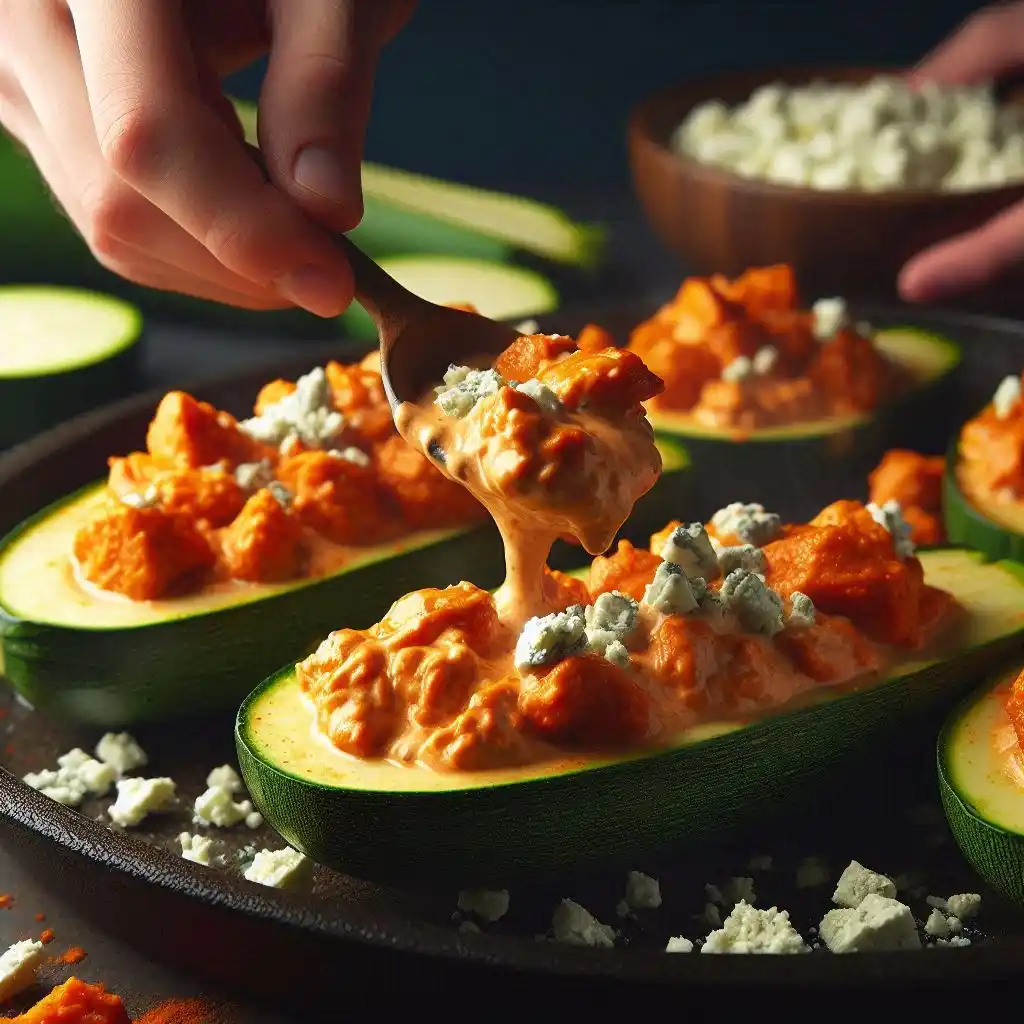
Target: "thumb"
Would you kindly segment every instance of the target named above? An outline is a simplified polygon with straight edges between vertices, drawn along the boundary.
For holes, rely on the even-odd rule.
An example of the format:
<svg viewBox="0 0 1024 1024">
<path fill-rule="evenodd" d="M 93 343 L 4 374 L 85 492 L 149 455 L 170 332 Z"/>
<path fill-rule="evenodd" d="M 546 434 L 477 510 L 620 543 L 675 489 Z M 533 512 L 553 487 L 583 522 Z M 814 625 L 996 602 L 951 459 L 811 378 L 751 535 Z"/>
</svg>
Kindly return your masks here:
<svg viewBox="0 0 1024 1024">
<path fill-rule="evenodd" d="M 361 168 L 365 131 L 371 104 L 374 75 L 380 51 L 392 29 L 394 4 L 380 0 L 277 0 L 270 6 L 272 39 L 268 68 L 261 92 L 259 110 L 259 140 L 271 178 L 312 216 L 339 231 L 352 229 L 362 217 Z"/>
<path fill-rule="evenodd" d="M 972 85 L 998 78 L 1024 65 L 1024 2 L 985 7 L 972 15 L 947 39 L 930 52 L 911 72 L 910 79 L 915 85 L 930 80 L 952 85 Z"/>
<path fill-rule="evenodd" d="M 978 228 L 938 244 L 914 256 L 900 271 L 898 286 L 901 297 L 911 302 L 935 302 L 973 291 L 996 281 L 1011 269 L 1024 262 L 1024 201 L 1002 212 Z"/>
</svg>

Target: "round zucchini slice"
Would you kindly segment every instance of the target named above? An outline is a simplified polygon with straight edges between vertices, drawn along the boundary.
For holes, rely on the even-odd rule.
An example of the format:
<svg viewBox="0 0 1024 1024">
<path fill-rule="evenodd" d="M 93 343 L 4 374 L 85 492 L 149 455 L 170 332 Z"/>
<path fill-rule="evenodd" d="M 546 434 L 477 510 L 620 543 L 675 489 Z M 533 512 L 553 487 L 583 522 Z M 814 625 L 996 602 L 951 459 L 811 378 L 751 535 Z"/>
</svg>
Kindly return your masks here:
<svg viewBox="0 0 1024 1024">
<path fill-rule="evenodd" d="M 338 623 L 363 628 L 380 619 L 397 597 L 411 589 L 446 586 L 466 578 L 485 588 L 499 585 L 506 565 L 499 535 L 490 523 L 473 528 L 413 533 L 388 544 L 358 550 L 343 570 L 324 578 L 269 585 L 246 585 L 170 600 L 137 602 L 88 590 L 75 579 L 68 557 L 76 533 L 94 514 L 104 497 L 104 484 L 94 484 L 50 506 L 0 540 L 0 671 L 35 708 L 75 721 L 110 728 L 186 716 L 216 709 L 234 710 L 256 680 L 285 661 L 304 657 Z M 686 508 L 689 477 L 685 451 L 661 440 L 663 475 L 637 506 L 638 518 L 621 532 L 644 545 L 673 509 Z M 572 567 L 587 558 L 581 548 L 559 543 L 551 560 L 552 567 Z"/>
<path fill-rule="evenodd" d="M 905 395 L 871 413 L 748 431 L 717 430 L 693 423 L 688 416 L 652 408 L 648 415 L 657 433 L 685 444 L 695 467 L 703 504 L 713 509 L 743 497 L 736 492 L 737 484 L 768 507 L 780 503 L 792 508 L 795 486 L 813 480 L 815 493 L 846 494 L 850 477 L 866 477 L 885 451 L 896 446 L 928 451 L 936 435 L 946 436 L 961 354 L 959 346 L 948 338 L 912 327 L 894 327 L 881 330 L 875 336 L 877 348 L 908 370 L 915 383 Z M 821 504 L 814 499 L 812 508 L 797 510 L 812 516 Z"/>
<path fill-rule="evenodd" d="M 942 658 L 897 665 L 885 678 L 854 689 L 817 691 L 811 700 L 757 720 L 709 723 L 693 730 L 668 750 L 616 758 L 578 756 L 553 765 L 480 773 L 449 773 L 352 758 L 337 751 L 313 729 L 314 717 L 290 665 L 264 682 L 241 704 L 236 723 L 236 748 L 248 790 L 262 813 L 287 842 L 319 862 L 361 877 L 404 884 L 450 879 L 454 884 L 490 883 L 608 865 L 745 824 L 828 781 L 828 772 L 861 748 L 874 747 L 909 719 L 944 707 L 975 680 L 1024 650 L 1024 568 L 1007 563 L 984 563 L 979 553 L 951 549 L 921 553 L 928 581 L 954 593 L 967 612 L 959 626 L 945 637 Z"/>
<path fill-rule="evenodd" d="M 952 831 L 968 863 L 1000 894 L 1024 907 L 1024 755 L 1004 705 L 1011 686 L 1022 665 L 1009 674 L 999 677 L 970 698 L 949 717 L 938 739 L 937 760 L 941 798 Z"/>
<path fill-rule="evenodd" d="M 993 559 L 1005 558 L 1024 561 L 1024 501 L 982 508 L 963 493 L 958 478 L 959 434 L 949 449 L 943 487 L 943 514 L 946 533 L 950 543 L 977 549 Z"/>
<path fill-rule="evenodd" d="M 144 323 L 138 308 L 112 296 L 77 289 L 38 285 L 10 285 L 0 287 L 0 322 L 4 323 L 0 351 L 0 447 L 11 445 L 86 410 L 119 398 L 131 391 L 136 382 L 137 360 Z"/>
</svg>

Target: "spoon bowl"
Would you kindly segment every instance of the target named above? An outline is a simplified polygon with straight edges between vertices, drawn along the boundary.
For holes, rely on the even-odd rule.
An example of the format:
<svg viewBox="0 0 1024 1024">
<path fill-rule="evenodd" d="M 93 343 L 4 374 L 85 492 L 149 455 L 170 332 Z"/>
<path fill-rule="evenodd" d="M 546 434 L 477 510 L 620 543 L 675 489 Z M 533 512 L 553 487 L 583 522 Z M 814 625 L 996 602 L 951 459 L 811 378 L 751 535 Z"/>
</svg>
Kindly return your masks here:
<svg viewBox="0 0 1024 1024">
<path fill-rule="evenodd" d="M 404 402 L 418 402 L 431 386 L 440 381 L 451 364 L 476 364 L 484 357 L 496 357 L 519 336 L 512 328 L 471 312 L 438 305 L 421 298 L 402 286 L 347 238 L 339 235 L 336 239 L 352 268 L 356 297 L 376 324 L 379 337 L 383 385 L 393 412 Z"/>
</svg>

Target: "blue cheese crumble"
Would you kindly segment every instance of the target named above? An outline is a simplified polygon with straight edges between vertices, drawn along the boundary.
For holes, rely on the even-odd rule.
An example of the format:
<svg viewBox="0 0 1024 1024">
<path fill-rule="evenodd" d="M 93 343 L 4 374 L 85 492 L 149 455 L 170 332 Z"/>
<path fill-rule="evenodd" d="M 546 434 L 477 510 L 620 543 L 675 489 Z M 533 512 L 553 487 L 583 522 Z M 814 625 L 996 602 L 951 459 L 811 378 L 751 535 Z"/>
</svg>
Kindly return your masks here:
<svg viewBox="0 0 1024 1024">
<path fill-rule="evenodd" d="M 58 758 L 58 769 L 46 769 L 36 773 L 29 773 L 22 778 L 25 783 L 45 796 L 65 806 L 78 807 L 89 793 L 100 796 L 108 793 L 118 777 L 118 770 L 111 765 L 93 758 L 80 748 L 74 748 Z"/>
<path fill-rule="evenodd" d="M 483 398 L 496 393 L 508 383 L 504 377 L 493 369 L 479 370 L 452 364 L 443 377 L 444 384 L 436 389 L 435 402 L 446 415 L 456 418 L 462 418 L 469 414 L 478 402 Z"/>
<path fill-rule="evenodd" d="M 628 872 L 625 893 L 623 901 L 630 910 L 648 909 L 655 909 L 661 906 L 662 900 L 660 885 L 657 879 L 638 871 L 633 870 Z"/>
<path fill-rule="evenodd" d="M 516 644 L 514 659 L 517 670 L 549 664 L 574 654 L 583 653 L 587 648 L 585 611 L 582 605 L 572 605 L 563 611 L 529 619 L 525 624 Z"/>
<path fill-rule="evenodd" d="M 586 638 L 589 648 L 613 661 L 622 662 L 622 653 L 625 652 L 625 661 L 628 665 L 629 657 L 623 642 L 636 628 L 638 616 L 638 603 L 630 597 L 618 591 L 602 593 L 592 605 L 587 606 L 584 611 Z"/>
<path fill-rule="evenodd" d="M 897 893 L 897 887 L 891 879 L 865 867 L 854 859 L 843 872 L 838 881 L 832 900 L 838 906 L 853 909 L 858 907 L 868 895 L 873 894 L 894 899 Z"/>
<path fill-rule="evenodd" d="M 332 448 L 327 451 L 328 456 L 340 461 L 346 461 L 364 468 L 370 465 L 370 458 L 368 454 L 360 448 L 353 446 L 348 446 L 342 449 Z"/>
<path fill-rule="evenodd" d="M 0 957 L 0 1004 L 5 1002 L 36 983 L 37 972 L 44 959 L 44 944 L 40 941 L 28 939 L 14 942 Z"/>
<path fill-rule="evenodd" d="M 664 561 L 658 567 L 651 583 L 646 587 L 643 597 L 643 604 L 664 615 L 686 614 L 698 608 L 698 600 L 689 581 L 677 563 Z"/>
<path fill-rule="evenodd" d="M 1008 375 L 1000 382 L 993 396 L 992 403 L 996 417 L 1001 420 L 1008 419 L 1014 410 L 1022 402 L 1022 382 L 1021 377 L 1014 375 Z"/>
<path fill-rule="evenodd" d="M 726 576 L 737 569 L 742 569 L 751 573 L 764 574 L 767 568 L 767 560 L 762 550 L 751 543 L 742 545 L 721 547 L 718 551 L 718 561 L 722 574 Z"/>
<path fill-rule="evenodd" d="M 259 442 L 285 449 L 299 442 L 309 448 L 328 448 L 344 427 L 344 416 L 334 408 L 330 386 L 323 368 L 316 368 L 297 380 L 295 390 L 266 408 L 261 415 L 239 422 L 240 429 Z"/>
<path fill-rule="evenodd" d="M 720 376 L 723 381 L 730 383 L 742 383 L 754 377 L 754 367 L 752 361 L 749 357 L 740 355 L 734 359 L 722 369 Z"/>
<path fill-rule="evenodd" d="M 694 942 L 683 936 L 670 937 L 665 948 L 665 953 L 689 953 L 693 951 L 694 947 Z"/>
<path fill-rule="evenodd" d="M 772 637 L 784 628 L 782 598 L 773 590 L 766 585 L 760 576 L 738 568 L 727 576 L 720 590 L 720 599 L 727 610 L 732 612 L 741 626 L 749 632 Z"/>
<path fill-rule="evenodd" d="M 274 471 L 268 459 L 240 464 L 236 467 L 234 474 L 236 482 L 241 489 L 247 492 L 253 492 L 270 486 L 274 481 Z"/>
<path fill-rule="evenodd" d="M 107 733 L 102 736 L 95 749 L 95 755 L 98 760 L 113 766 L 120 775 L 124 775 L 148 764 L 148 756 L 135 739 L 128 732 Z"/>
<path fill-rule="evenodd" d="M 244 876 L 247 880 L 273 888 L 295 890 L 310 888 L 312 881 L 312 862 L 302 854 L 289 846 L 275 851 L 264 849 L 256 853 L 252 862 L 244 871 Z"/>
<path fill-rule="evenodd" d="M 716 512 L 711 521 L 716 532 L 722 537 L 735 536 L 744 543 L 760 547 L 775 539 L 782 532 L 782 523 L 779 515 L 766 512 L 763 506 L 755 503 L 749 504 L 735 502 Z"/>
<path fill-rule="evenodd" d="M 795 590 L 790 596 L 790 609 L 786 621 L 786 625 L 791 628 L 808 628 L 814 625 L 816 621 L 816 610 L 812 600 L 807 595 Z"/>
<path fill-rule="evenodd" d="M 689 579 L 701 578 L 705 580 L 715 580 L 720 572 L 719 559 L 709 535 L 701 523 L 690 523 L 676 528 L 665 541 L 660 554 L 665 561 L 679 566 Z"/>
<path fill-rule="evenodd" d="M 181 847 L 183 859 L 195 863 L 206 866 L 210 866 L 213 839 L 199 835 L 193 835 L 187 832 L 183 832 L 178 835 L 178 840 Z"/>
<path fill-rule="evenodd" d="M 553 416 L 558 415 L 562 408 L 562 403 L 554 391 L 537 379 L 531 379 L 515 386 L 517 390 L 527 395 L 534 400 L 544 413 Z"/>
<path fill-rule="evenodd" d="M 701 949 L 701 953 L 716 954 L 795 954 L 811 952 L 809 948 L 791 923 L 788 912 L 773 907 L 762 911 L 742 900 L 736 904 L 721 929 L 710 933 Z"/>
<path fill-rule="evenodd" d="M 752 361 L 753 372 L 757 375 L 762 376 L 770 374 L 774 369 L 778 362 L 779 354 L 778 350 L 772 346 L 762 346 L 755 354 Z"/>
<path fill-rule="evenodd" d="M 900 504 L 895 499 L 890 499 L 879 506 L 874 503 L 869 503 L 866 507 L 872 518 L 892 535 L 895 552 L 898 558 L 902 560 L 909 558 L 914 554 L 915 547 L 911 537 L 911 529 L 903 518 Z"/>
<path fill-rule="evenodd" d="M 837 297 L 818 299 L 812 307 L 813 324 L 812 328 L 815 338 L 820 341 L 827 341 L 831 339 L 849 324 L 849 319 L 847 305 L 844 299 Z"/>
<path fill-rule="evenodd" d="M 552 915 L 552 931 L 555 941 L 572 945 L 611 949 L 614 945 L 616 931 L 610 926 L 602 924 L 581 905 L 569 899 L 562 899 Z"/>
<path fill-rule="evenodd" d="M 856 908 L 832 910 L 825 915 L 819 926 L 820 936 L 829 950 L 834 953 L 875 952 L 888 952 L 921 949 L 921 943 L 916 924 L 910 908 L 894 899 L 875 893 L 867 893 Z"/>
<path fill-rule="evenodd" d="M 175 796 L 176 786 L 172 779 L 164 777 L 158 778 L 126 778 L 117 782 L 117 798 L 107 811 L 113 823 L 125 828 L 137 826 L 148 814 L 170 810 Z"/>
<path fill-rule="evenodd" d="M 288 487 L 279 481 L 275 480 L 268 485 L 267 489 L 277 502 L 286 510 L 290 508 L 294 499 L 294 495 Z"/>
</svg>

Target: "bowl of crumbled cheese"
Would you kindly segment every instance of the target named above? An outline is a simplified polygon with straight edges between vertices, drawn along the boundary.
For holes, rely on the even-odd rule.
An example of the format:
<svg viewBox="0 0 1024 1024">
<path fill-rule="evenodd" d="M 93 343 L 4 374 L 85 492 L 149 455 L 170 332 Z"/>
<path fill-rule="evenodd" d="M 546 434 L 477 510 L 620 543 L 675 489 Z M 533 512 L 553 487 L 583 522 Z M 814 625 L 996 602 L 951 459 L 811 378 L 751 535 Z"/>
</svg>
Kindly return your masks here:
<svg viewBox="0 0 1024 1024">
<path fill-rule="evenodd" d="M 899 269 L 908 258 L 930 244 L 980 224 L 1024 195 L 1024 104 L 1002 101 L 990 86 L 941 86 L 930 81 L 913 87 L 902 74 L 876 69 L 833 68 L 726 75 L 685 83 L 650 96 L 635 108 L 629 122 L 630 159 L 636 193 L 654 230 L 691 272 L 737 274 L 747 267 L 782 262 L 793 265 L 799 278 L 817 293 L 872 296 L 893 294 Z"/>
</svg>

